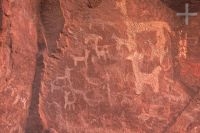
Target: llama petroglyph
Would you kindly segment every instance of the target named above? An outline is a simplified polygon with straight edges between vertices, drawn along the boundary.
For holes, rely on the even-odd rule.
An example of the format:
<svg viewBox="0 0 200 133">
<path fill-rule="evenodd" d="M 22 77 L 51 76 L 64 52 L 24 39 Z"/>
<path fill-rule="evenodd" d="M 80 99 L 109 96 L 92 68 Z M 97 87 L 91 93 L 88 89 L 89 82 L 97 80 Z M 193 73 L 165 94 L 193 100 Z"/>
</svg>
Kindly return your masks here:
<svg viewBox="0 0 200 133">
<path fill-rule="evenodd" d="M 84 62 L 86 69 L 88 66 L 88 62 L 87 61 L 89 54 L 90 51 L 86 49 L 83 51 L 85 51 L 84 54 L 84 56 L 81 56 L 69 55 L 73 58 L 75 66 L 79 65 L 78 64 L 78 62 Z"/>
<path fill-rule="evenodd" d="M 77 98 L 75 97 L 77 96 L 73 95 L 75 94 L 70 92 L 64 91 L 64 108 L 65 110 L 68 106 L 69 110 L 73 109 L 71 110 L 75 110 L 75 105 L 74 105 L 76 101 Z M 69 100 L 69 95 L 71 94 L 73 98 L 73 100 Z"/>
<path fill-rule="evenodd" d="M 69 83 L 69 86 L 71 86 L 71 84 L 72 84 L 70 80 L 71 74 L 71 72 L 72 68 L 70 68 L 66 67 L 65 70 L 65 75 L 64 76 L 60 76 L 56 77 L 56 79 L 51 82 L 51 92 L 52 94 L 54 90 L 60 90 L 64 88 L 65 86 L 66 88 L 66 79 Z M 62 82 L 64 84 L 60 85 L 58 84 L 58 82 Z"/>
<path fill-rule="evenodd" d="M 155 56 L 159 58 L 160 60 L 160 64 L 164 63 L 163 62 L 164 57 L 167 52 L 167 51 L 165 48 L 166 42 L 165 31 L 169 32 L 167 33 L 172 33 L 171 29 L 168 23 L 161 21 L 140 22 L 134 22 L 128 17 L 127 6 L 126 0 L 122 0 L 120 1 L 116 1 L 116 7 L 120 10 L 124 17 L 125 21 L 127 37 L 128 37 L 127 40 L 122 39 L 118 37 L 114 36 L 112 37 L 116 40 L 117 44 L 117 49 L 119 49 L 122 45 L 126 45 L 129 50 L 129 53 L 131 50 L 135 50 L 137 43 L 136 45 L 135 38 L 137 33 L 144 32 L 148 32 L 155 31 L 156 33 L 156 37 L 157 41 L 154 48 L 153 49 L 152 53 L 153 53 L 151 57 L 154 58 Z"/>
<path fill-rule="evenodd" d="M 74 81 L 71 81 L 71 74 L 72 68 L 65 67 L 65 72 L 64 76 L 60 76 L 56 77 L 56 79 L 52 81 L 51 86 L 51 93 L 53 93 L 55 89 L 56 90 L 64 91 L 64 109 L 74 110 L 75 108 L 75 104 L 77 100 L 77 96 L 81 96 L 84 101 L 90 106 L 94 106 L 97 102 L 98 104 L 98 100 L 90 98 L 88 98 L 87 93 L 88 95 L 88 91 L 84 91 L 76 89 L 73 87 L 73 83 L 72 82 Z M 58 84 L 58 83 L 60 79 L 60 83 L 62 80 L 62 84 Z M 70 97 L 71 95 L 72 99 L 68 97 Z"/>
<path fill-rule="evenodd" d="M 163 62 L 164 57 L 168 51 L 168 49 L 165 49 L 166 45 L 165 29 L 168 33 L 172 32 L 170 27 L 169 26 L 166 22 L 154 21 L 151 22 L 147 22 L 135 23 L 132 24 L 132 29 L 135 34 L 137 33 L 144 32 L 148 32 L 155 31 L 156 33 L 156 40 L 157 40 L 156 44 L 150 44 L 152 50 L 151 59 L 155 58 L 153 57 L 158 57 L 160 60 L 160 64 L 164 63 Z"/>
<path fill-rule="evenodd" d="M 91 44 L 94 45 L 94 49 L 98 58 L 100 59 L 101 57 L 103 60 L 107 60 L 106 59 L 108 55 L 108 49 L 109 45 L 98 46 L 99 41 L 104 39 L 100 36 L 96 34 L 88 34 L 85 39 L 85 44 L 93 43 Z"/>
<path fill-rule="evenodd" d="M 161 69 L 161 68 L 162 67 L 158 66 L 153 70 L 151 74 L 147 74 L 142 72 L 141 71 L 139 68 L 139 62 L 141 62 L 143 58 L 143 55 L 138 53 L 139 52 L 135 52 L 135 53 L 127 57 L 127 60 L 130 60 L 132 62 L 132 66 L 135 76 L 135 83 L 136 91 L 135 89 L 136 94 L 141 94 L 143 90 L 143 87 L 145 84 L 150 85 L 155 93 L 159 92 L 159 76 Z"/>
<path fill-rule="evenodd" d="M 117 43 L 116 48 L 118 51 L 120 50 L 122 46 L 126 46 L 129 50 L 130 52 L 133 48 L 132 45 L 129 44 L 133 44 L 134 41 L 129 43 L 130 42 L 126 39 L 123 39 L 119 37 L 116 36 L 116 34 L 113 34 L 111 38 L 112 40 L 113 38 L 116 42 Z"/>
<path fill-rule="evenodd" d="M 103 37 L 99 35 L 95 34 L 87 34 L 87 36 L 85 38 L 85 44 L 88 44 L 89 42 L 94 43 L 95 47 L 99 46 L 98 45 L 98 42 L 101 40 L 103 40 Z"/>
</svg>

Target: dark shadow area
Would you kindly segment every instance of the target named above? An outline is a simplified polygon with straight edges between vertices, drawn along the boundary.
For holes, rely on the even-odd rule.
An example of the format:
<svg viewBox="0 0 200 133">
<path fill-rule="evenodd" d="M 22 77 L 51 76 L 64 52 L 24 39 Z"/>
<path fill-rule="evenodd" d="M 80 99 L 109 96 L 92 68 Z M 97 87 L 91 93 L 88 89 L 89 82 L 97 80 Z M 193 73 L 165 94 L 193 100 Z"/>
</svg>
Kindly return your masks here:
<svg viewBox="0 0 200 133">
<path fill-rule="evenodd" d="M 39 110 L 39 99 L 41 84 L 42 77 L 43 73 L 44 65 L 44 58 L 42 54 L 41 55 L 41 51 L 43 51 L 45 45 L 41 44 L 38 44 L 39 51 L 37 57 L 35 73 L 34 80 L 32 86 L 32 92 L 31 101 L 29 109 L 29 112 L 27 120 L 25 129 L 25 133 L 42 133 L 43 129 L 43 126 L 42 121 L 40 117 Z"/>
<path fill-rule="evenodd" d="M 45 31 L 44 31 L 46 36 L 47 42 L 47 46 L 50 53 L 52 53 L 56 52 L 57 46 L 56 42 L 59 38 L 59 34 L 62 32 L 64 25 L 64 17 L 61 9 L 59 0 L 42 0 L 41 2 L 40 9 L 40 13 L 41 21 Z"/>
</svg>

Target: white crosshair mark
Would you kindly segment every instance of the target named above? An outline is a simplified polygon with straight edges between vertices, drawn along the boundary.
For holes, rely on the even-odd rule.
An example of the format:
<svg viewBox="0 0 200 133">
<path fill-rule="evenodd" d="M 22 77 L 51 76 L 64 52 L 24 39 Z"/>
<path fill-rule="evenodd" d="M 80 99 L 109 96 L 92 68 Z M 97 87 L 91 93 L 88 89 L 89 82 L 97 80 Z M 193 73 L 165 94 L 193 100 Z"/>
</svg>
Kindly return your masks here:
<svg viewBox="0 0 200 133">
<path fill-rule="evenodd" d="M 185 5 L 185 13 L 177 13 L 177 16 L 185 16 L 185 24 L 188 25 L 189 23 L 189 17 L 192 16 L 197 16 L 197 13 L 190 13 L 189 10 L 189 5 L 187 2 Z"/>
</svg>

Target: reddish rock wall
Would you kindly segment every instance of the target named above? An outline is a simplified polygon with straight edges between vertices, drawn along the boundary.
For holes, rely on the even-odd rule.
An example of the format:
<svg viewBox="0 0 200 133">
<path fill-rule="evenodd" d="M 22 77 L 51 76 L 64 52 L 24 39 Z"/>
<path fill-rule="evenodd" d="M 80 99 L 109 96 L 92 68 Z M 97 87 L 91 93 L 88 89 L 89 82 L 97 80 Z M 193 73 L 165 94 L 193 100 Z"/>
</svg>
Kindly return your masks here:
<svg viewBox="0 0 200 133">
<path fill-rule="evenodd" d="M 190 18 L 190 25 L 185 26 L 183 18 L 176 16 L 176 12 L 170 4 L 156 0 L 111 0 L 107 1 L 103 0 L 26 0 L 27 1 L 0 0 L 2 7 L 0 17 L 1 21 L 0 74 L 0 132 L 17 133 L 124 133 L 147 133 L 151 132 L 158 133 L 196 133 L 200 132 L 199 85 L 200 81 L 199 26 L 200 15 Z"/>
</svg>

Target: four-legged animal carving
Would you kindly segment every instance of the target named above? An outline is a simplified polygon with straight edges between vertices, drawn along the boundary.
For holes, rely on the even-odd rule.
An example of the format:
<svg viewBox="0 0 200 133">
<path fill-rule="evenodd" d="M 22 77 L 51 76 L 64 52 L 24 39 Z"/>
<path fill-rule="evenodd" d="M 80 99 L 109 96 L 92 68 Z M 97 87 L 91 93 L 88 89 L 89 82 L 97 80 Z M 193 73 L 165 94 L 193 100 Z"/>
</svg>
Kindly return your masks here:
<svg viewBox="0 0 200 133">
<path fill-rule="evenodd" d="M 138 53 L 139 52 L 135 52 L 134 54 L 127 57 L 127 60 L 130 60 L 132 62 L 132 66 L 135 76 L 136 80 L 135 83 L 136 91 L 135 89 L 136 93 L 137 94 L 141 94 L 143 90 L 142 89 L 144 84 L 150 85 L 155 93 L 159 92 L 159 76 L 161 69 L 161 67 L 159 66 L 156 67 L 151 74 L 143 73 L 139 68 L 139 62 L 141 62 L 143 58 L 143 55 Z"/>
<path fill-rule="evenodd" d="M 77 98 L 76 97 L 74 94 L 75 93 L 71 93 L 66 91 L 64 93 L 64 97 L 65 101 L 64 104 L 64 108 L 65 110 L 68 106 L 68 108 L 74 110 L 75 109 L 75 105 L 74 105 L 76 101 Z M 69 99 L 69 95 L 72 94 L 73 98 L 74 99 L 70 101 Z"/>
<path fill-rule="evenodd" d="M 85 50 L 85 55 L 83 56 L 79 56 L 71 55 L 72 59 L 73 58 L 75 66 L 79 65 L 78 64 L 78 62 L 84 62 L 84 63 L 87 69 L 88 62 L 87 64 L 87 60 L 89 55 L 89 51 L 87 50 Z"/>
</svg>

